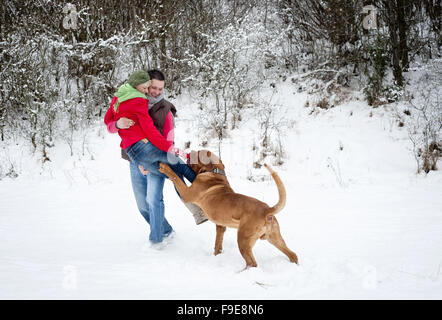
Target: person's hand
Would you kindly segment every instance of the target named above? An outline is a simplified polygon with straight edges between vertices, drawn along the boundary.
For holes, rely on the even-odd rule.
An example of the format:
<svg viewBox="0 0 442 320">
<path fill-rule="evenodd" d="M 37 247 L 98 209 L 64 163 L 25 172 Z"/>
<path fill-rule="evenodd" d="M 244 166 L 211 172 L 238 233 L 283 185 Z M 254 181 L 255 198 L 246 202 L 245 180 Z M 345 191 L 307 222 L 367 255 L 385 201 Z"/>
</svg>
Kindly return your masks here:
<svg viewBox="0 0 442 320">
<path fill-rule="evenodd" d="M 150 172 L 149 170 L 145 170 L 143 166 L 141 165 L 138 166 L 138 167 L 140 171 L 143 175 L 146 175 L 150 173 Z"/>
<path fill-rule="evenodd" d="M 189 158 L 189 154 L 178 148 L 174 147 L 172 147 L 171 152 L 175 154 L 177 156 L 181 157 L 185 159 Z"/>
<path fill-rule="evenodd" d="M 133 120 L 128 118 L 122 117 L 117 121 L 116 125 L 118 129 L 127 129 L 134 125 L 136 123 Z"/>
</svg>

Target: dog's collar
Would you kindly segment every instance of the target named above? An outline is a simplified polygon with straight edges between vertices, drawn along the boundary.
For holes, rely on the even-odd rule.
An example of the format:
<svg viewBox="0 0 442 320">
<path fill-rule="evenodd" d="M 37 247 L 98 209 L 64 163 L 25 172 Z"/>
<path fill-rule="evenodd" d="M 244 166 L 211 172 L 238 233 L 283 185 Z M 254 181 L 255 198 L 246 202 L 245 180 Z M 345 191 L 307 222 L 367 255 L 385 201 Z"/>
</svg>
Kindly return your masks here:
<svg viewBox="0 0 442 320">
<path fill-rule="evenodd" d="M 224 176 L 226 176 L 225 171 L 221 169 L 217 168 L 214 169 L 209 172 L 220 174 Z"/>
</svg>

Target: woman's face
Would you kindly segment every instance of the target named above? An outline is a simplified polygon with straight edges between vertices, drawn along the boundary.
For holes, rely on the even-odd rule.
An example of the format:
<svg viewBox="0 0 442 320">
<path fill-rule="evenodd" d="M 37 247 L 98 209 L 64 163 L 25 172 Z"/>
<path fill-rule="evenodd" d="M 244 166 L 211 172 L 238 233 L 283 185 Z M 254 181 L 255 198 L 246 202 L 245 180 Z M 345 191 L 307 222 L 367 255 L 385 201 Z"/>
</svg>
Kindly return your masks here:
<svg viewBox="0 0 442 320">
<path fill-rule="evenodd" d="M 135 89 L 144 94 L 147 94 L 148 93 L 148 89 L 150 85 L 150 83 L 152 82 L 148 81 L 147 82 L 137 85 Z"/>
</svg>

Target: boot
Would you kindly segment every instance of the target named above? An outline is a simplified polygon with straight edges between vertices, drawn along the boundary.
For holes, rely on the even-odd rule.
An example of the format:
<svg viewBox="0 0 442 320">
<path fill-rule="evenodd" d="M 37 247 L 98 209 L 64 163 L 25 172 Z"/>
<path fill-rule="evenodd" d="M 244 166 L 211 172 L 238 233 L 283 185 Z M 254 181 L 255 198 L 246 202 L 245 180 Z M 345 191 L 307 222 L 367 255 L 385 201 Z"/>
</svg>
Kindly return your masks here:
<svg viewBox="0 0 442 320">
<path fill-rule="evenodd" d="M 208 219 L 205 215 L 204 213 L 199 206 L 193 203 L 184 203 L 185 205 L 192 214 L 195 220 L 195 223 L 198 225 L 202 223 L 207 221 Z"/>
</svg>

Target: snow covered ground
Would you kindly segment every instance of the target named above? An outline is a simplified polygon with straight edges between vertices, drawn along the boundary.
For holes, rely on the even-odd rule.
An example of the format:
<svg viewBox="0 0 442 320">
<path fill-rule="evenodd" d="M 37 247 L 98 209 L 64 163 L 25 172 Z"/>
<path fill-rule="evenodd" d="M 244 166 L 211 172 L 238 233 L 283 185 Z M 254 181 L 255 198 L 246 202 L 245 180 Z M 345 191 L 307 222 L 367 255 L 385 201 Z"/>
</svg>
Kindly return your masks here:
<svg viewBox="0 0 442 320">
<path fill-rule="evenodd" d="M 228 228 L 224 240 L 224 254 L 213 256 L 215 225 L 210 222 L 197 226 L 176 195 L 171 183 L 167 181 L 165 189 L 166 215 L 176 232 L 174 240 L 162 251 L 152 250 L 148 244 L 148 227 L 137 210 L 130 184 L 128 164 L 119 157 L 119 136 L 107 134 L 103 125 L 98 124 L 86 138 L 86 155 L 70 157 L 68 148 L 59 144 L 49 155 L 52 161 L 42 169 L 20 146 L 7 145 L 7 160 L 14 163 L 20 173 L 18 179 L 5 178 L 0 181 L 0 299 L 442 299 L 442 175 L 440 171 L 418 176 L 406 130 L 397 126 L 390 107 L 371 108 L 358 100 L 310 115 L 311 109 L 304 106 L 307 95 L 294 92 L 289 83 L 279 85 L 272 102 L 280 105 L 291 124 L 282 137 L 288 158 L 282 166 L 274 168 L 280 175 L 287 189 L 288 198 L 286 208 L 277 215 L 285 242 L 299 256 L 300 266 L 290 263 L 286 256 L 265 241 L 259 241 L 253 250 L 259 267 L 242 272 L 244 262 L 237 247 L 235 230 Z M 223 162 L 230 182 L 235 191 L 255 197 L 272 205 L 277 201 L 277 188 L 265 169 L 252 169 L 252 137 L 258 129 L 254 121 L 244 119 L 239 130 L 234 131 L 223 143 Z M 187 98 L 180 98 L 176 103 L 180 110 L 194 110 L 177 120 L 178 147 L 188 140 L 197 141 L 196 108 Z M 254 182 L 247 179 L 249 175 L 265 177 Z"/>
</svg>

